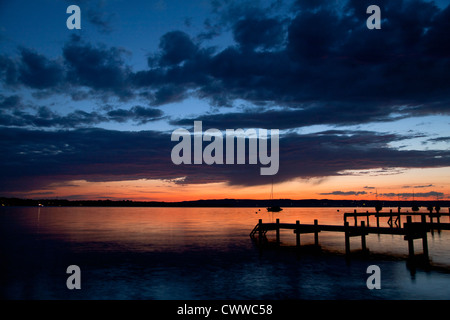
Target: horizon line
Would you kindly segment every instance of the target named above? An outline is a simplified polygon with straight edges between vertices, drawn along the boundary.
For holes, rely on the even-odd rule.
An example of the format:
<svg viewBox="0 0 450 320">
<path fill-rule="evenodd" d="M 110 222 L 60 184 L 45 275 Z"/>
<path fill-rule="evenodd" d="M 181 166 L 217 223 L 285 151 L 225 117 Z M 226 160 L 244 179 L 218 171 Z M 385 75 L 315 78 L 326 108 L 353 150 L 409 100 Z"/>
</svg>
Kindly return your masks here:
<svg viewBox="0 0 450 320">
<path fill-rule="evenodd" d="M 263 199 L 257 199 L 247 198 L 243 199 L 235 198 L 228 198 L 206 199 L 172 201 L 150 200 L 114 199 L 107 198 L 105 199 L 78 199 L 56 198 L 30 198 L 8 197 L 4 197 L 0 196 L 0 201 L 10 200 L 29 201 L 51 201 L 86 202 L 99 202 L 103 201 L 114 202 L 125 202 L 148 203 L 177 203 L 188 202 L 211 201 L 329 201 L 336 202 L 340 201 L 361 202 L 367 201 L 368 202 L 419 202 L 417 201 L 426 202 L 446 202 L 450 201 L 450 199 L 446 199 L 414 200 L 404 200 L 370 199 L 331 199 L 325 198 L 317 199 L 319 198 L 299 199 L 286 198 L 270 199 L 271 198 Z"/>
</svg>

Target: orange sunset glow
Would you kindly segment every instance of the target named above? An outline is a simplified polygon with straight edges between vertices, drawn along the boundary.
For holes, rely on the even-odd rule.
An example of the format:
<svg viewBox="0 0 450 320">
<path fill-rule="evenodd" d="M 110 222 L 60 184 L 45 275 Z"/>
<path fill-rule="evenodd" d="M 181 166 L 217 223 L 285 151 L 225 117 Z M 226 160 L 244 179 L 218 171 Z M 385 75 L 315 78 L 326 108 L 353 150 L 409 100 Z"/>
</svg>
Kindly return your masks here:
<svg viewBox="0 0 450 320">
<path fill-rule="evenodd" d="M 412 200 L 412 197 L 402 195 L 415 192 L 415 200 L 448 200 L 450 192 L 450 177 L 448 168 L 440 169 L 413 169 L 389 175 L 373 175 L 369 172 L 357 175 L 334 176 L 321 179 L 298 179 L 291 181 L 279 183 L 274 183 L 274 199 L 322 199 L 395 200 Z M 266 199 L 270 199 L 271 184 L 247 187 L 239 186 L 231 186 L 224 183 L 192 184 L 180 184 L 173 181 L 155 180 L 146 180 L 142 179 L 107 182 L 88 182 L 84 180 L 78 180 L 65 184 L 54 184 L 43 190 L 35 190 L 23 196 L 37 198 L 54 198 L 84 200 L 106 199 L 115 200 L 156 201 L 177 202 L 204 199 Z M 434 192 L 439 196 L 425 197 L 420 194 Z M 332 194 L 337 190 L 343 194 Z M 348 193 L 356 190 L 354 194 Z"/>
</svg>

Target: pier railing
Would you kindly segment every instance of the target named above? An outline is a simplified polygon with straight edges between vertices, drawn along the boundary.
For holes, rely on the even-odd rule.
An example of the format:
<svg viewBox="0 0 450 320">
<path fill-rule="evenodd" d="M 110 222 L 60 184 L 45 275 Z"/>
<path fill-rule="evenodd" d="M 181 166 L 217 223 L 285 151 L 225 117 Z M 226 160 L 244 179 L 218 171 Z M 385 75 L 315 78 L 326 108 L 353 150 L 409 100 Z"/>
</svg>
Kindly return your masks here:
<svg viewBox="0 0 450 320">
<path fill-rule="evenodd" d="M 407 221 L 401 226 L 394 228 L 392 223 L 387 227 L 380 227 L 377 219 L 377 226 L 373 227 L 369 226 L 369 221 L 361 221 L 361 225 L 357 225 L 357 217 L 375 215 L 374 213 L 355 213 L 344 214 L 344 225 L 323 225 L 318 223 L 318 220 L 314 220 L 314 224 L 302 224 L 297 219 L 296 223 L 282 223 L 277 218 L 275 223 L 263 223 L 261 218 L 251 232 L 249 236 L 260 245 L 267 243 L 266 233 L 270 231 L 275 231 L 276 245 L 280 245 L 280 230 L 292 230 L 296 238 L 296 247 L 300 249 L 301 243 L 301 234 L 314 233 L 314 244 L 319 247 L 319 232 L 342 232 L 345 236 L 345 250 L 346 254 L 350 254 L 350 237 L 361 237 L 361 246 L 363 251 L 367 251 L 366 236 L 370 234 L 380 234 L 403 235 L 404 240 L 408 241 L 408 252 L 411 259 L 414 255 L 414 240 L 418 239 L 422 239 L 423 255 L 427 260 L 429 258 L 427 234 L 434 229 L 443 230 L 450 230 L 450 223 L 442 223 L 426 222 L 426 214 L 421 213 L 421 222 L 412 222 L 412 215 L 407 215 Z M 355 217 L 355 226 L 350 226 L 347 217 Z M 388 217 L 388 214 L 377 212 L 376 217 Z"/>
<path fill-rule="evenodd" d="M 401 227 L 401 216 L 424 216 L 429 218 L 430 223 L 433 223 L 434 218 L 439 225 L 441 216 L 448 216 L 450 220 L 450 208 L 448 213 L 441 213 L 440 211 L 427 213 L 421 212 L 402 212 L 399 207 L 397 212 L 393 211 L 391 208 L 389 212 L 371 212 L 367 211 L 365 212 L 357 212 L 356 208 L 353 212 L 344 213 L 344 222 L 346 222 L 348 218 L 353 218 L 356 226 L 358 217 L 366 217 L 367 226 L 369 226 L 369 216 L 375 216 L 377 223 L 377 227 L 381 226 L 380 225 L 380 217 L 389 217 L 389 220 L 387 222 L 390 227 Z"/>
</svg>

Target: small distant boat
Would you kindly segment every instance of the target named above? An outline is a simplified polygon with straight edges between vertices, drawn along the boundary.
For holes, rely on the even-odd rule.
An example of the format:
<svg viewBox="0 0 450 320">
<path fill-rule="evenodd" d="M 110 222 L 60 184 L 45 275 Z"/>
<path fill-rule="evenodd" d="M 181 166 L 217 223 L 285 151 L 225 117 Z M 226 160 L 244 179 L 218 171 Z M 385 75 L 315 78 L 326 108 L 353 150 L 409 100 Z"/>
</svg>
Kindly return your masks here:
<svg viewBox="0 0 450 320">
<path fill-rule="evenodd" d="M 267 211 L 270 212 L 281 212 L 283 209 L 279 206 L 269 206 L 268 208 L 267 206 Z M 273 203 L 273 180 L 272 183 L 271 196 L 271 200 Z"/>
<path fill-rule="evenodd" d="M 44 207 L 44 205 L 40 203 L 39 202 L 38 207 Z"/>
<path fill-rule="evenodd" d="M 271 206 L 267 208 L 267 211 L 270 212 L 279 212 L 283 210 L 280 206 Z"/>
</svg>

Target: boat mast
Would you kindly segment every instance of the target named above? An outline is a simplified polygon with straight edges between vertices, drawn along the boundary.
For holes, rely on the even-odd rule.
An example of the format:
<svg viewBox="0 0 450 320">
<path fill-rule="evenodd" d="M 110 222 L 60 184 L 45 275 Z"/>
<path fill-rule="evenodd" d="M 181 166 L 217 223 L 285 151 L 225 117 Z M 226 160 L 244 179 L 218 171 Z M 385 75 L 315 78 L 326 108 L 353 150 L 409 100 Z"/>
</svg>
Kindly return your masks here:
<svg viewBox="0 0 450 320">
<path fill-rule="evenodd" d="M 273 200 L 273 178 L 272 180 L 271 193 L 271 200 Z"/>
</svg>

